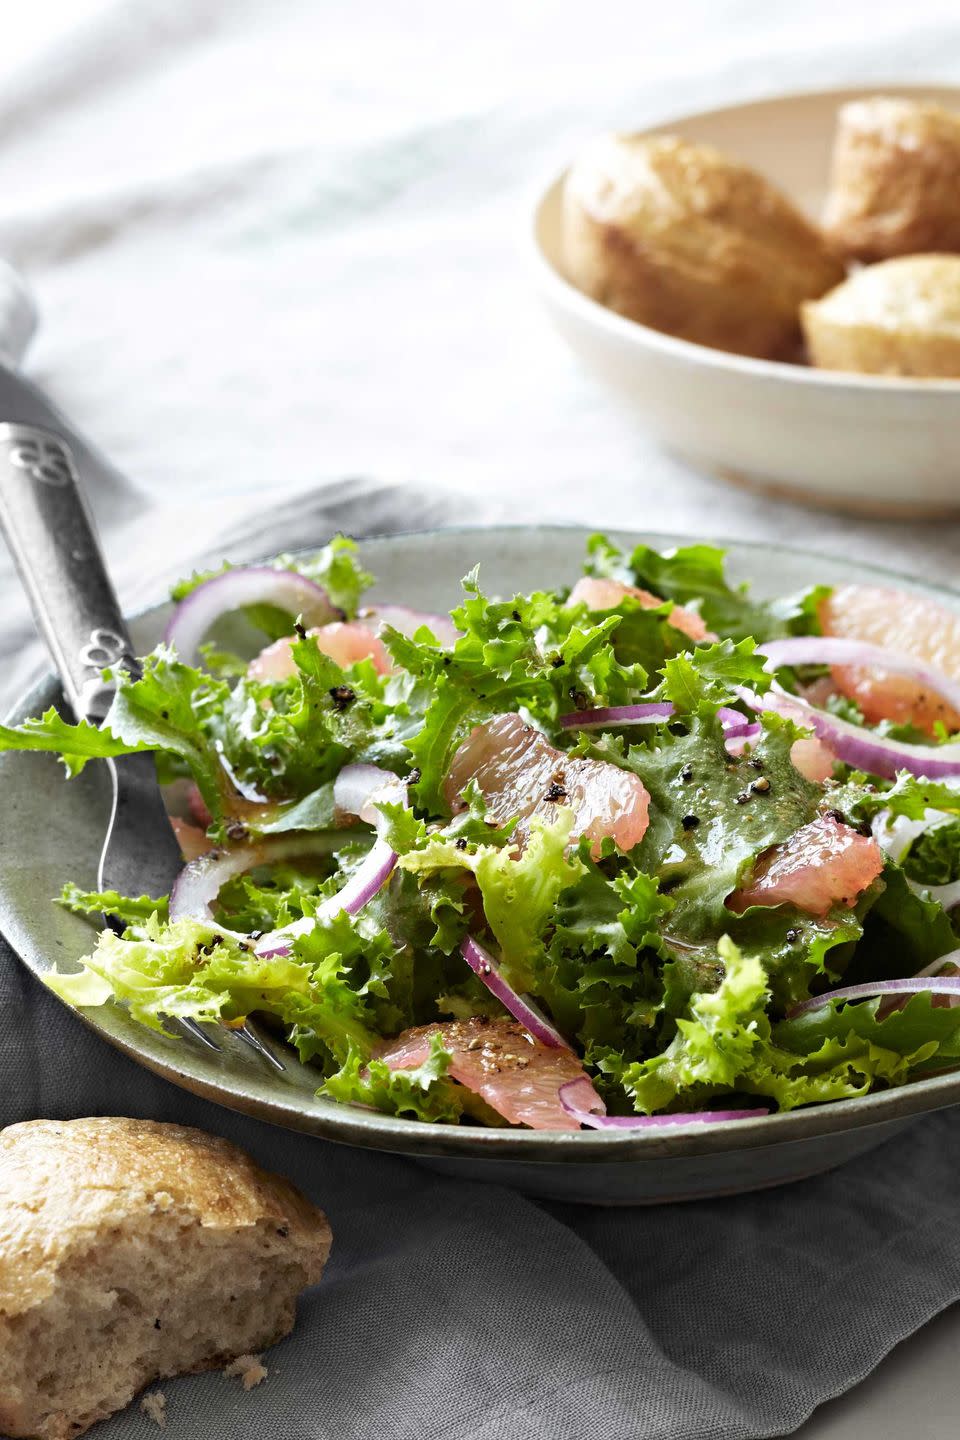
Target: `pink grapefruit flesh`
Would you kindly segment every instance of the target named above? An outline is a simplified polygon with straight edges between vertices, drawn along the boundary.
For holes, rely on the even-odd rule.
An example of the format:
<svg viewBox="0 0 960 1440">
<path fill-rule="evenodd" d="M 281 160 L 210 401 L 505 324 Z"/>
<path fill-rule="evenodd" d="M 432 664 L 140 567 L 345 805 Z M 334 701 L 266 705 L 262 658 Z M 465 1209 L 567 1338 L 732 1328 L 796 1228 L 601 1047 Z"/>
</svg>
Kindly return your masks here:
<svg viewBox="0 0 960 1440">
<path fill-rule="evenodd" d="M 819 614 L 823 633 L 877 645 L 914 657 L 953 679 L 960 679 L 960 615 L 925 597 L 884 587 L 853 584 L 837 587 L 821 605 Z M 932 735 L 939 721 L 951 731 L 960 730 L 960 714 L 935 693 L 907 677 L 891 674 L 872 668 L 838 666 L 831 669 L 835 687 L 858 704 L 868 722 L 888 721 L 912 724 Z"/>
<path fill-rule="evenodd" d="M 790 904 L 811 915 L 823 918 L 835 905 L 853 906 L 857 899 L 880 874 L 883 868 L 883 855 L 876 841 L 829 816 L 823 816 L 802 827 L 785 841 L 768 849 L 758 859 L 748 884 L 734 892 L 725 903 L 738 915 L 752 906 L 771 906 Z"/>
<path fill-rule="evenodd" d="M 452 1056 L 449 1076 L 476 1094 L 511 1123 L 541 1130 L 579 1130 L 579 1123 L 564 1111 L 558 1096 L 559 1087 L 571 1080 L 587 1079 L 580 1061 L 569 1050 L 546 1046 L 532 1038 L 518 1022 L 504 1018 L 487 1019 L 473 1018 L 463 1021 L 452 1021 L 409 1029 L 385 1046 L 379 1057 L 393 1070 L 414 1068 L 428 1059 L 431 1039 L 437 1033 Z"/>
<path fill-rule="evenodd" d="M 525 841 L 535 815 L 552 821 L 560 804 L 574 810 L 573 839 L 584 834 L 590 839 L 593 853 L 598 856 L 603 838 L 609 835 L 621 850 L 628 851 L 641 840 L 648 826 L 649 795 L 638 777 L 611 763 L 583 757 L 574 758 L 550 745 L 543 735 L 518 714 L 505 714 L 474 728 L 456 752 L 444 784 L 444 795 L 453 812 L 463 808 L 462 793 L 472 779 L 477 783 L 486 803 L 488 816 L 500 826 L 517 817 L 517 838 Z"/>
</svg>

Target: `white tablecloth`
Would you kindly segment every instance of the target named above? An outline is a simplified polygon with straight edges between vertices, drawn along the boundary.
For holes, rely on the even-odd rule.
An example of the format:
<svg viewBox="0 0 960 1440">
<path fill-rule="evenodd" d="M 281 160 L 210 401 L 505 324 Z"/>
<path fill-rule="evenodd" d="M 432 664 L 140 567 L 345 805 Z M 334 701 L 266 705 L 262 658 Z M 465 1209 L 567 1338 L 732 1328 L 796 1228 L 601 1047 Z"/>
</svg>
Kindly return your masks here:
<svg viewBox="0 0 960 1440">
<path fill-rule="evenodd" d="M 561 166 L 582 137 L 608 125 L 638 125 L 684 110 L 773 91 L 872 80 L 960 79 L 960 10 L 955 1 L 775 4 L 768 0 L 601 0 L 601 4 L 355 0 L 43 0 L 21 10 L 0 67 L 0 250 L 29 276 L 39 299 L 43 324 L 28 366 L 118 463 L 159 498 L 259 491 L 356 471 L 429 480 L 486 496 L 491 509 L 516 517 L 584 518 L 702 532 L 785 537 L 954 578 L 957 528 L 853 523 L 737 493 L 664 456 L 582 372 L 537 313 L 523 259 L 536 182 Z"/>
</svg>

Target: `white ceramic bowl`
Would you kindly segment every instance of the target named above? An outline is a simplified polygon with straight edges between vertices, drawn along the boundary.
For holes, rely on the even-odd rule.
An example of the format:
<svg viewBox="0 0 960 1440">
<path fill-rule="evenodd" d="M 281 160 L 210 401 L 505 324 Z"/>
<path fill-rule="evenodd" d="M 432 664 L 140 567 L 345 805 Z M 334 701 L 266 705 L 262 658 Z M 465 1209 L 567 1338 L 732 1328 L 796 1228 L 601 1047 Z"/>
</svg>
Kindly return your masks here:
<svg viewBox="0 0 960 1440">
<path fill-rule="evenodd" d="M 960 380 L 924 380 L 852 375 L 742 357 L 670 337 L 612 312 L 579 291 L 563 274 L 561 240 L 561 174 L 541 197 L 535 211 L 534 252 L 538 289 L 552 322 L 592 372 L 619 394 L 639 420 L 670 449 L 722 477 L 758 488 L 837 508 L 889 515 L 960 513 Z M 673 119 L 647 133 L 677 133 L 691 141 L 709 143 L 766 174 L 811 217 L 818 217 L 826 191 L 830 153 L 837 110 L 845 101 L 880 93 L 932 100 L 960 110 L 960 89 L 887 84 L 863 89 L 791 95 Z"/>
</svg>

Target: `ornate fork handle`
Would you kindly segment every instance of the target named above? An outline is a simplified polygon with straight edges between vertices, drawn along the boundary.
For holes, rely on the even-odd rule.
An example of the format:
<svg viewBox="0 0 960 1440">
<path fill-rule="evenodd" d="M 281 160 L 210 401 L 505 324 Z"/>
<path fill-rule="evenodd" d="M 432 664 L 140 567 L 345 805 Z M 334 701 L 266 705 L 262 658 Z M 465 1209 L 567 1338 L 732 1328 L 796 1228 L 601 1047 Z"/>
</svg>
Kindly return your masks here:
<svg viewBox="0 0 960 1440">
<path fill-rule="evenodd" d="M 4 423 L 0 425 L 0 521 L 44 637 L 56 664 L 75 715 L 99 724 L 108 710 L 114 687 L 100 677 L 103 667 L 137 668 L 130 640 L 111 581 L 104 567 L 92 520 L 79 486 L 77 468 L 69 445 L 60 435 L 31 425 Z"/>
</svg>

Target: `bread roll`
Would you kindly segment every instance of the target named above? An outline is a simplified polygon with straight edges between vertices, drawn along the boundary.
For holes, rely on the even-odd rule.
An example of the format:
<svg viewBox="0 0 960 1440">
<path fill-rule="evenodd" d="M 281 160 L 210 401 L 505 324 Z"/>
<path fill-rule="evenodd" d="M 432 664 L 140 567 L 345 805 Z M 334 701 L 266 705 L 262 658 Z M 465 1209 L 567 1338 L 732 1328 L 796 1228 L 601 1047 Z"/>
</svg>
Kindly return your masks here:
<svg viewBox="0 0 960 1440">
<path fill-rule="evenodd" d="M 869 261 L 922 252 L 960 252 L 960 116 L 937 105 L 912 100 L 878 97 L 847 104 L 840 109 L 833 155 L 831 183 L 824 215 L 824 230 L 837 251 L 847 257 Z"/>
<path fill-rule="evenodd" d="M 816 367 L 865 373 L 923 377 L 960 377 L 960 255 L 922 255 L 895 259 L 862 269 L 821 299 L 803 305 L 802 317 L 809 358 Z"/>
<path fill-rule="evenodd" d="M 803 299 L 819 296 L 841 279 L 844 271 L 815 229 L 769 181 L 711 148 L 689 144 L 679 138 L 612 135 L 596 141 L 569 170 L 564 189 L 563 230 L 565 267 L 574 283 L 592 297 L 629 318 L 678 337 L 715 348 L 760 357 L 784 357 L 799 340 L 798 306 Z"/>
<path fill-rule="evenodd" d="M 0 1431 L 7 1436 L 67 1440 L 127 1403 L 143 1385 L 161 1377 L 218 1366 L 275 1342 L 293 1328 L 297 1293 L 320 1278 L 330 1246 L 330 1231 L 324 1216 L 283 1179 L 263 1172 L 244 1154 L 220 1138 L 177 1126 L 128 1119 L 94 1118 L 69 1122 L 39 1121 L 15 1125 L 0 1132 Z"/>
</svg>

